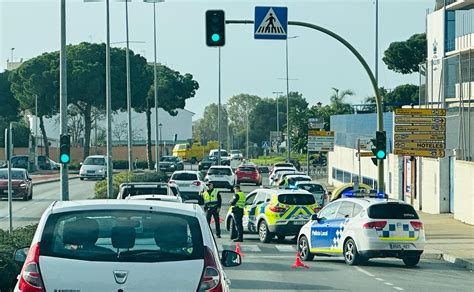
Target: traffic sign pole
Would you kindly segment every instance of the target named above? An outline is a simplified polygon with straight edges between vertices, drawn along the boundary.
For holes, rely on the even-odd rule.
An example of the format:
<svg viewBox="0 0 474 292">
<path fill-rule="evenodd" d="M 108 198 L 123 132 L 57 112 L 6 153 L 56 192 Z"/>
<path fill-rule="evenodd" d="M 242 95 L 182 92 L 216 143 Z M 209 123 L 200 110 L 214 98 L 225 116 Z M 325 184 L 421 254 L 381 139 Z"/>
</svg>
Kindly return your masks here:
<svg viewBox="0 0 474 292">
<path fill-rule="evenodd" d="M 66 5 L 65 0 L 61 0 L 60 12 L 61 16 L 60 43 L 60 134 L 64 135 L 68 133 L 67 124 L 67 72 L 66 65 L 67 67 L 66 58 Z M 68 174 L 68 165 L 62 163 L 60 167 L 61 193 L 61 201 L 69 201 Z"/>
</svg>

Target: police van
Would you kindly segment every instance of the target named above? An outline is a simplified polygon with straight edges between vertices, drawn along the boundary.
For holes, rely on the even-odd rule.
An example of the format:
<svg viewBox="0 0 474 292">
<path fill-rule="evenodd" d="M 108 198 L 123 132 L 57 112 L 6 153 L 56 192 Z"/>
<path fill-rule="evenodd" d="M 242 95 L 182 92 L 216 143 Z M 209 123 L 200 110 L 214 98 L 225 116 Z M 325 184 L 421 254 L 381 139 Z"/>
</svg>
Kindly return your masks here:
<svg viewBox="0 0 474 292">
<path fill-rule="evenodd" d="M 371 258 L 384 257 L 393 257 L 402 259 L 407 266 L 413 266 L 417 265 L 423 252 L 425 243 L 425 235 L 422 222 L 412 206 L 402 201 L 387 199 L 386 195 L 364 196 L 349 194 L 344 195 L 341 199 L 330 203 L 315 215 L 311 219 L 301 230 L 298 237 L 298 250 L 303 261 L 311 261 L 315 255 L 330 255 L 343 256 L 347 264 L 354 265 L 364 262 Z"/>
<path fill-rule="evenodd" d="M 304 190 L 280 189 L 271 189 L 261 188 L 255 190 L 246 196 L 246 201 L 244 209 L 243 222 L 244 232 L 251 233 L 257 233 L 261 242 L 266 243 L 270 242 L 275 236 L 282 241 L 287 236 L 297 236 L 301 228 L 317 211 L 319 206 L 312 194 Z M 236 236 L 236 229 L 234 225 L 232 206 L 228 212 L 226 218 L 226 227 L 231 233 L 231 237 Z"/>
</svg>

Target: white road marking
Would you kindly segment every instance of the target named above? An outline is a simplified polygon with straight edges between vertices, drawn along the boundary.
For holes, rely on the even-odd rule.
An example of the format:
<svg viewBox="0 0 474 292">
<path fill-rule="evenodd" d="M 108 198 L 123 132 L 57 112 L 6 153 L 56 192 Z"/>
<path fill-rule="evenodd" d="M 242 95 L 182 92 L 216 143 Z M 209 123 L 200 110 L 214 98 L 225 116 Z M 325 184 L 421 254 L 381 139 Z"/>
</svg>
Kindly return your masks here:
<svg viewBox="0 0 474 292">
<path fill-rule="evenodd" d="M 389 286 L 393 286 L 394 284 L 387 282 L 385 282 L 383 283 Z"/>
<path fill-rule="evenodd" d="M 399 291 L 404 291 L 404 289 L 399 287 L 394 286 L 396 287 L 393 288 Z"/>
<path fill-rule="evenodd" d="M 224 248 L 222 244 L 218 244 L 217 247 L 218 245 L 218 250 L 220 251 L 224 250 Z"/>
<path fill-rule="evenodd" d="M 367 271 L 357 266 L 355 268 L 359 271 L 371 277 L 374 277 L 374 275 Z"/>
<path fill-rule="evenodd" d="M 276 258 L 274 259 L 289 258 L 295 259 L 295 256 L 293 255 L 248 255 L 250 256 L 245 255 L 245 259 L 253 259 L 251 258 L 259 259 L 266 258 L 271 259 Z"/>
<path fill-rule="evenodd" d="M 380 278 L 374 278 L 379 281 L 384 281 L 384 279 Z"/>
<path fill-rule="evenodd" d="M 242 251 L 255 252 L 261 252 L 261 249 L 256 245 L 241 245 L 241 249 Z"/>
<path fill-rule="evenodd" d="M 26 210 L 28 208 L 25 207 L 20 210 Z"/>
<path fill-rule="evenodd" d="M 294 246 L 288 245 L 275 245 L 276 249 L 278 249 L 278 251 L 283 252 L 296 252 L 296 248 Z"/>
</svg>

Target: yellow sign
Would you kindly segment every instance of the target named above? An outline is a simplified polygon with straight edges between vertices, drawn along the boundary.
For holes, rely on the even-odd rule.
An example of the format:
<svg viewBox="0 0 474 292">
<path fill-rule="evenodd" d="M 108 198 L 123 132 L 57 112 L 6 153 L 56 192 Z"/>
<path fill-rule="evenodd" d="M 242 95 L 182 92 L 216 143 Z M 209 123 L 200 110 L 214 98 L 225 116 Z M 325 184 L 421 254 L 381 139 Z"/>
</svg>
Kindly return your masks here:
<svg viewBox="0 0 474 292">
<path fill-rule="evenodd" d="M 375 155 L 371 152 L 360 152 L 360 157 L 374 157 Z M 358 154 L 359 153 L 356 153 L 356 157 Z"/>
<path fill-rule="evenodd" d="M 445 143 L 443 142 L 401 142 L 395 141 L 394 146 L 394 148 L 398 148 L 405 149 L 405 148 L 412 149 L 444 149 L 445 147 Z"/>
<path fill-rule="evenodd" d="M 445 125 L 395 125 L 395 132 L 436 132 L 445 131 L 446 129 Z"/>
<path fill-rule="evenodd" d="M 429 116 L 446 116 L 446 110 L 444 109 L 426 109 L 402 108 L 398 108 L 400 109 L 395 109 L 395 114 L 398 115 L 410 115 Z"/>
<path fill-rule="evenodd" d="M 308 136 L 318 136 L 322 137 L 323 136 L 329 136 L 334 137 L 334 131 L 317 131 L 312 130 L 308 131 Z"/>
<path fill-rule="evenodd" d="M 396 116 L 395 119 L 395 123 L 398 124 L 446 124 L 446 118 L 444 117 L 420 117 L 400 116 Z"/>
<path fill-rule="evenodd" d="M 400 142 L 405 141 L 403 142 L 410 141 L 440 141 L 444 142 L 445 140 L 445 134 L 443 133 L 430 133 L 422 134 L 418 133 L 412 134 L 401 134 L 397 133 L 394 135 L 395 141 L 396 142 Z"/>
<path fill-rule="evenodd" d="M 420 150 L 410 149 L 399 149 L 395 148 L 394 150 L 394 154 L 396 155 L 413 156 L 424 157 L 437 158 L 441 158 L 445 156 L 445 151 L 441 149 Z"/>
</svg>

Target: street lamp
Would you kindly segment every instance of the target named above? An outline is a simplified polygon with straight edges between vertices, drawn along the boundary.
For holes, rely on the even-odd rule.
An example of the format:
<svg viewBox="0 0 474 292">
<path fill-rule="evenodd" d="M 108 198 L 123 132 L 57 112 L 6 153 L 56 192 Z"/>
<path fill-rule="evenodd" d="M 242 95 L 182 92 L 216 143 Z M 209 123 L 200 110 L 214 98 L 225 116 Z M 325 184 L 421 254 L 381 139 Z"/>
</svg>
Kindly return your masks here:
<svg viewBox="0 0 474 292">
<path fill-rule="evenodd" d="M 153 17 L 154 45 L 154 90 L 155 112 L 155 146 L 156 144 L 155 151 L 155 157 L 157 162 L 159 161 L 159 157 L 158 144 L 159 144 L 158 137 L 158 126 L 157 126 L 159 122 L 158 113 L 158 92 L 157 85 L 158 87 L 157 76 L 157 43 L 156 38 L 157 40 L 156 25 L 156 3 L 163 2 L 165 1 L 163 0 L 144 0 L 144 2 L 149 3 L 153 3 Z"/>
<path fill-rule="evenodd" d="M 288 162 L 289 162 L 291 158 L 291 153 L 290 155 L 291 149 L 290 131 L 289 114 L 289 68 L 288 47 L 288 39 L 294 39 L 300 37 L 298 36 L 294 36 L 292 37 L 288 37 L 286 40 L 286 81 L 287 101 L 287 151 L 287 158 Z"/>
<path fill-rule="evenodd" d="M 15 49 L 16 48 L 11 48 L 11 61 L 9 62 L 13 62 L 13 52 Z"/>
<path fill-rule="evenodd" d="M 162 143 L 162 128 L 163 124 L 161 123 L 159 123 L 159 145 L 163 144 Z M 157 161 L 157 166 L 158 164 L 158 159 Z M 162 151 L 160 151 L 161 153 L 162 156 Z"/>
<path fill-rule="evenodd" d="M 279 96 L 283 94 L 283 92 L 279 91 L 274 91 L 273 94 L 276 94 L 276 122 L 277 140 L 277 153 L 279 153 L 280 134 L 279 127 L 279 100 L 278 102 Z"/>
</svg>

